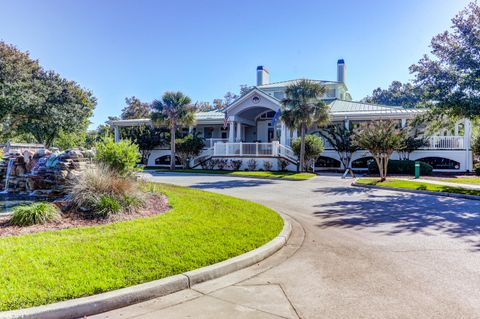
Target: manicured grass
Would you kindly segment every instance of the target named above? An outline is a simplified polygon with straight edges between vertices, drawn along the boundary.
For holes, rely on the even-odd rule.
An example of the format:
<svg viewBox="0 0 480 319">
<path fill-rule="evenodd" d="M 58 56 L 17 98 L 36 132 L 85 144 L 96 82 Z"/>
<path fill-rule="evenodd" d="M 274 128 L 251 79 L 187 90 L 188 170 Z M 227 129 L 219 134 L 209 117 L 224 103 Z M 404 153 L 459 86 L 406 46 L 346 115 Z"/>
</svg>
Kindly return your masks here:
<svg viewBox="0 0 480 319">
<path fill-rule="evenodd" d="M 474 184 L 479 184 L 480 182 L 480 178 L 478 177 L 462 177 L 460 178 L 454 178 L 442 179 L 441 181 L 453 183 L 457 183 Z"/>
<path fill-rule="evenodd" d="M 312 173 L 301 173 L 286 171 L 240 171 L 218 170 L 189 169 L 177 169 L 173 172 L 188 173 L 209 174 L 229 175 L 236 176 L 258 177 L 265 178 L 276 178 L 280 179 L 283 178 L 292 179 L 305 180 L 317 176 Z M 168 170 L 163 170 L 161 169 L 157 171 L 166 172 L 172 172 L 174 171 Z"/>
<path fill-rule="evenodd" d="M 35 306 L 90 295 L 159 279 L 215 263 L 249 251 L 262 245 L 274 238 L 283 228 L 283 220 L 275 212 L 261 205 L 231 197 L 193 189 L 160 184 L 148 184 L 146 187 L 153 191 L 160 191 L 167 195 L 172 209 L 164 214 L 151 217 L 99 226 L 39 233 L 15 237 L 0 238 L 0 311 Z"/>
<path fill-rule="evenodd" d="M 454 187 L 442 185 L 428 183 L 394 179 L 388 179 L 384 182 L 380 182 L 375 178 L 361 178 L 356 181 L 357 184 L 372 185 L 399 188 L 417 190 L 425 190 L 437 192 L 442 192 L 463 194 L 480 196 L 480 191 L 478 190 L 467 189 L 459 187 Z"/>
</svg>

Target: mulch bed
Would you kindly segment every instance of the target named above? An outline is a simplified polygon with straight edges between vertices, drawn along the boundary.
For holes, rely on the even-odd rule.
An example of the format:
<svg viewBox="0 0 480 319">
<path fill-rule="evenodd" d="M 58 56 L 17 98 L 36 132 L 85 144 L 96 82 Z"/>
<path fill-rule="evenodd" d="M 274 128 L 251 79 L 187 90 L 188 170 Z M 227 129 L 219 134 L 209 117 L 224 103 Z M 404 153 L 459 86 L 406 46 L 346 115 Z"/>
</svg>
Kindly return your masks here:
<svg viewBox="0 0 480 319">
<path fill-rule="evenodd" d="M 59 221 L 39 225 L 23 226 L 25 227 L 14 226 L 9 224 L 10 216 L 4 216 L 0 217 L 0 237 L 13 236 L 48 231 L 72 228 L 103 225 L 115 222 L 124 221 L 161 214 L 164 213 L 170 209 L 167 198 L 163 195 L 151 195 L 146 201 L 144 207 L 135 212 L 113 215 L 111 217 L 103 219 L 88 219 L 82 218 L 79 214 L 71 213 L 64 213 Z"/>
</svg>

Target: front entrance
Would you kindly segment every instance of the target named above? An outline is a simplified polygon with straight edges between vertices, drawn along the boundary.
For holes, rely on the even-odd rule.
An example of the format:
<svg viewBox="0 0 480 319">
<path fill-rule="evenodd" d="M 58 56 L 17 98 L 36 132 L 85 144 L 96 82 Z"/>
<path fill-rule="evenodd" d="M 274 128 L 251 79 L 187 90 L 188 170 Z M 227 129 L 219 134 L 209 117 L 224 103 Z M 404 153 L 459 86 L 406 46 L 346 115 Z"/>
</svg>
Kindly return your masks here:
<svg viewBox="0 0 480 319">
<path fill-rule="evenodd" d="M 258 121 L 257 124 L 257 141 L 260 142 L 269 142 L 271 141 L 269 137 L 269 125 L 268 127 L 269 121 Z"/>
</svg>

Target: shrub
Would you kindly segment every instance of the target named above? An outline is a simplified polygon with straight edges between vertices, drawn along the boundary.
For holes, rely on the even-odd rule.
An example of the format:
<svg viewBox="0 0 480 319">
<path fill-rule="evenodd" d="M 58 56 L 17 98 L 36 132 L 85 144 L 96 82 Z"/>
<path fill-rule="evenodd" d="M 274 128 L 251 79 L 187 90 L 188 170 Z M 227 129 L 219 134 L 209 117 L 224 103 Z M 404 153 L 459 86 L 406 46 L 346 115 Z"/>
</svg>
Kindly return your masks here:
<svg viewBox="0 0 480 319">
<path fill-rule="evenodd" d="M 256 170 L 257 164 L 256 160 L 254 159 L 250 159 L 247 163 L 247 167 L 249 171 L 253 171 Z"/>
<path fill-rule="evenodd" d="M 137 163 L 142 159 L 137 145 L 128 140 L 122 140 L 116 144 L 113 139 L 113 138 L 106 136 L 100 142 L 96 143 L 96 159 L 97 161 L 106 165 L 117 172 L 121 175 L 125 175 L 136 168 Z"/>
<path fill-rule="evenodd" d="M 305 135 L 305 169 L 306 169 L 312 165 L 313 163 L 320 155 L 324 150 L 323 140 L 319 137 L 315 135 Z M 296 156 L 300 156 L 301 140 L 302 139 L 298 138 L 292 141 L 292 148 Z"/>
<path fill-rule="evenodd" d="M 83 174 L 79 176 L 72 187 L 72 194 L 73 208 L 89 217 L 102 218 L 107 217 L 111 214 L 133 211 L 144 203 L 144 195 L 140 189 L 137 181 L 131 177 L 122 176 L 107 166 L 100 165 L 96 167 L 87 169 Z"/>
<path fill-rule="evenodd" d="M 241 167 L 243 162 L 242 160 L 231 160 L 230 162 L 233 169 L 234 170 L 240 170 Z"/>
<path fill-rule="evenodd" d="M 271 161 L 267 161 L 267 160 L 263 162 L 263 167 L 265 171 L 270 171 L 272 169 L 272 165 L 273 166 Z"/>
<path fill-rule="evenodd" d="M 219 170 L 223 170 L 228 163 L 228 160 L 226 159 L 218 159 L 216 165 L 217 163 L 217 166 Z"/>
<path fill-rule="evenodd" d="M 27 226 L 37 224 L 42 224 L 60 219 L 61 215 L 60 211 L 57 206 L 50 203 L 44 202 L 39 202 L 28 205 L 24 205 L 18 206 L 13 208 L 13 213 L 10 222 L 12 225 L 23 226 Z"/>
<path fill-rule="evenodd" d="M 390 160 L 388 163 L 387 172 L 393 174 L 404 174 L 415 175 L 415 161 L 411 160 Z M 432 166 L 424 162 L 420 162 L 420 175 L 431 175 L 433 168 Z M 378 166 L 376 162 L 372 160 L 368 165 L 368 170 L 369 174 L 378 174 Z"/>
<path fill-rule="evenodd" d="M 97 204 L 96 205 L 96 211 L 97 215 L 103 217 L 107 217 L 112 214 L 116 214 L 120 212 L 122 210 L 122 206 L 118 199 L 115 197 L 111 195 L 102 195 L 99 199 Z"/>
<path fill-rule="evenodd" d="M 283 159 L 279 159 L 278 162 L 278 167 L 279 167 L 281 171 L 285 171 L 289 164 L 289 162 L 287 160 Z"/>
<path fill-rule="evenodd" d="M 190 160 L 199 155 L 205 145 L 202 139 L 195 135 L 189 134 L 182 138 L 176 139 L 175 146 L 176 152 L 183 166 L 187 168 L 189 167 Z"/>
<path fill-rule="evenodd" d="M 214 169 L 217 164 L 217 160 L 213 159 L 210 159 L 206 161 L 206 165 L 207 169 L 212 170 Z"/>
<path fill-rule="evenodd" d="M 480 176 L 480 164 L 476 164 L 474 168 L 475 172 L 476 175 L 479 176 Z"/>
<path fill-rule="evenodd" d="M 210 160 L 208 159 L 209 160 L 204 160 L 200 162 L 200 165 L 203 170 L 209 169 L 208 168 L 208 164 Z"/>
</svg>

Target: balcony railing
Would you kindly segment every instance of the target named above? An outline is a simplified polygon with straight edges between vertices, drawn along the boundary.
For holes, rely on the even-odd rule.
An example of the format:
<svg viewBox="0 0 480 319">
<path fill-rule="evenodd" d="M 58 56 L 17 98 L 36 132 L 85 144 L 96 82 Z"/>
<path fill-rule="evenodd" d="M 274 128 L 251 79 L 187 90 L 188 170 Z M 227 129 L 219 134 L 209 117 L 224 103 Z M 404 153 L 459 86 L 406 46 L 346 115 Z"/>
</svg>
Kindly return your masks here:
<svg viewBox="0 0 480 319">
<path fill-rule="evenodd" d="M 447 150 L 458 149 L 464 149 L 465 147 L 464 140 L 464 136 L 433 136 L 428 139 L 428 145 L 422 148 L 423 149 L 443 149 Z"/>
<path fill-rule="evenodd" d="M 213 150 L 213 156 L 233 156 L 256 157 L 275 157 L 282 156 L 291 160 L 295 162 L 296 157 L 290 147 L 281 144 L 277 141 L 269 143 L 242 143 L 244 142 L 236 143 L 215 143 Z"/>
<path fill-rule="evenodd" d="M 206 148 L 208 149 L 213 147 L 215 143 L 219 142 L 224 143 L 228 142 L 228 139 L 218 138 L 207 138 L 209 139 L 204 139 L 205 147 Z"/>
</svg>

